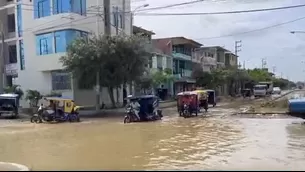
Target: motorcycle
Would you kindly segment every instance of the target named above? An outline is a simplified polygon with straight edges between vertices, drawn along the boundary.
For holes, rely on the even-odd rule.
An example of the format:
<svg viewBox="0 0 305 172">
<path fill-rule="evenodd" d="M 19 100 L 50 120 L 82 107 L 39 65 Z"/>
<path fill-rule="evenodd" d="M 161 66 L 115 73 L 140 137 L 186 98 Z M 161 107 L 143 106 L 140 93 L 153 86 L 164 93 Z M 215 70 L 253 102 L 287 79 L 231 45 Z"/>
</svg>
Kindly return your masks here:
<svg viewBox="0 0 305 172">
<path fill-rule="evenodd" d="M 191 115 L 189 108 L 189 105 L 185 104 L 183 105 L 183 109 L 182 116 L 185 118 L 192 116 Z"/>
<path fill-rule="evenodd" d="M 140 118 L 134 113 L 136 113 L 132 107 L 127 107 L 126 112 L 127 114 L 124 118 L 124 123 L 128 123 L 140 121 Z"/>
<path fill-rule="evenodd" d="M 78 114 L 70 114 L 64 113 L 60 115 L 58 113 L 52 112 L 48 112 L 48 110 L 46 110 L 41 106 L 40 106 L 37 111 L 37 113 L 32 116 L 31 119 L 31 123 L 41 123 L 45 121 L 46 122 L 53 122 L 53 121 L 58 122 L 62 122 L 69 121 L 69 122 L 78 121 L 79 123 L 79 118 Z"/>
</svg>

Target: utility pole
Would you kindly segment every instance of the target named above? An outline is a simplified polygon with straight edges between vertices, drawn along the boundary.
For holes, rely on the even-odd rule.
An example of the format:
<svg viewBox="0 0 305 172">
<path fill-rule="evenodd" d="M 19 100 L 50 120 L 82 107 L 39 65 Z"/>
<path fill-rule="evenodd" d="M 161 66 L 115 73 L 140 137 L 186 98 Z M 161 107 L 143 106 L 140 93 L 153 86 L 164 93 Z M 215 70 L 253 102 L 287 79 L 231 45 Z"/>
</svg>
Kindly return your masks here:
<svg viewBox="0 0 305 172">
<path fill-rule="evenodd" d="M 4 61 L 5 57 L 5 42 L 4 27 L 2 22 L 0 20 L 0 27 L 1 45 L 1 49 L 0 66 L 0 92 L 3 93 L 4 91 L 4 85 L 5 69 L 5 63 L 4 65 L 5 59 Z"/>
<path fill-rule="evenodd" d="M 245 59 L 243 62 L 243 69 L 245 69 Z"/>
<path fill-rule="evenodd" d="M 265 58 L 262 58 L 262 69 L 266 68 L 267 63 Z"/>
<path fill-rule="evenodd" d="M 237 57 L 237 53 L 241 51 L 240 47 L 241 49 L 242 45 L 242 43 L 241 45 L 242 41 L 240 39 L 239 41 L 235 41 L 235 54 Z"/>
<path fill-rule="evenodd" d="M 109 16 L 110 18 L 109 12 L 110 4 L 110 0 L 103 0 L 104 14 L 104 34 L 107 35 L 111 35 L 110 29 Z M 99 111 L 100 109 L 100 97 L 101 97 L 100 93 L 101 89 L 100 82 L 100 71 L 97 71 L 96 76 L 96 88 L 95 86 L 96 92 L 96 111 Z M 98 13 L 96 17 L 96 33 L 97 39 L 100 35 L 100 27 L 99 18 L 101 14 L 99 13 L 101 12 L 100 9 L 101 8 L 99 2 L 101 0 L 96 0 L 97 10 Z"/>
</svg>

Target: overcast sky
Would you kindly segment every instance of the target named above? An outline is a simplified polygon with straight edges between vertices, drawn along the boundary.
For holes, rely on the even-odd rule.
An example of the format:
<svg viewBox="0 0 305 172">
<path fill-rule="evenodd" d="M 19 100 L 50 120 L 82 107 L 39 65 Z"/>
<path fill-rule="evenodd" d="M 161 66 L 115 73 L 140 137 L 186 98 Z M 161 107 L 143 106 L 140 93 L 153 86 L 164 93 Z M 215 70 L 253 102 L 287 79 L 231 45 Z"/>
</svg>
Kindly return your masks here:
<svg viewBox="0 0 305 172">
<path fill-rule="evenodd" d="M 231 34 L 236 34 L 262 28 L 300 18 L 305 16 L 305 7 L 300 8 L 265 12 L 222 15 L 186 16 L 135 16 L 134 21 L 136 25 L 155 32 L 156 34 L 154 38 L 180 36 L 182 36 L 193 39 L 207 46 L 217 45 L 224 46 L 229 50 L 234 51 L 234 44 L 235 40 L 242 40 L 242 50 L 238 55 L 240 56 L 239 60 L 241 63 L 246 62 L 246 68 L 250 68 L 261 67 L 262 58 L 266 58 L 268 68 L 272 71 L 274 65 L 277 68 L 275 73 L 279 76 L 282 74 L 284 78 L 288 78 L 295 81 L 305 81 L 305 63 L 301 63 L 305 60 L 305 34 L 291 34 L 290 31 L 295 30 L 305 31 L 305 19 L 292 23 L 270 29 L 244 34 L 214 39 L 206 39 L 208 38 L 221 36 Z M 160 10 L 154 10 L 150 13 L 211 12 L 241 10 L 267 8 L 305 4 L 305 0 L 208 0 L 195 4 Z M 184 2 L 194 0 L 132 0 L 132 8 L 148 3 L 148 8 Z"/>
</svg>

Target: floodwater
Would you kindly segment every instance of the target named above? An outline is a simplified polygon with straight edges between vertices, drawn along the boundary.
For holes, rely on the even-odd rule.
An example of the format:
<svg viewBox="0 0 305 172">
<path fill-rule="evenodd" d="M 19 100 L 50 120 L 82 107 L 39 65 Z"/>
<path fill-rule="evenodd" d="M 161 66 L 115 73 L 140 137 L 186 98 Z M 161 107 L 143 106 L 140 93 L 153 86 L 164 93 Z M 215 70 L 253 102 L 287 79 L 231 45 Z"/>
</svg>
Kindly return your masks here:
<svg viewBox="0 0 305 172">
<path fill-rule="evenodd" d="M 190 118 L 186 119 L 172 116 L 157 122 L 145 123 L 123 124 L 121 120 L 115 119 L 109 120 L 105 119 L 89 120 L 80 123 L 46 124 L 22 124 L 4 127 L 0 127 L 0 161 L 12 162 L 26 165 L 33 170 L 305 170 L 305 126 L 296 119 L 245 119 L 210 117 Z"/>
</svg>

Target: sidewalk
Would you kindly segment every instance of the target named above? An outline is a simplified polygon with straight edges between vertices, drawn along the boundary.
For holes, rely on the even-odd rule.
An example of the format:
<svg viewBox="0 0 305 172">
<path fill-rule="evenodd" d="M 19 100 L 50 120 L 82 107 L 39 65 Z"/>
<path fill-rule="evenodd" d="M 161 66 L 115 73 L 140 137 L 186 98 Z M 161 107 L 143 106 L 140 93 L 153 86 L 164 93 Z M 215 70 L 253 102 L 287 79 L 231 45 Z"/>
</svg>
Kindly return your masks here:
<svg viewBox="0 0 305 172">
<path fill-rule="evenodd" d="M 97 112 L 96 111 L 95 109 L 85 110 L 81 110 L 79 113 L 81 117 L 89 118 L 100 117 L 121 117 L 125 115 L 125 108 L 118 108 L 116 109 L 107 109 L 101 110 Z M 160 108 L 162 109 L 166 108 L 175 107 L 176 105 L 176 101 L 167 101 L 163 102 L 160 102 Z"/>
</svg>

